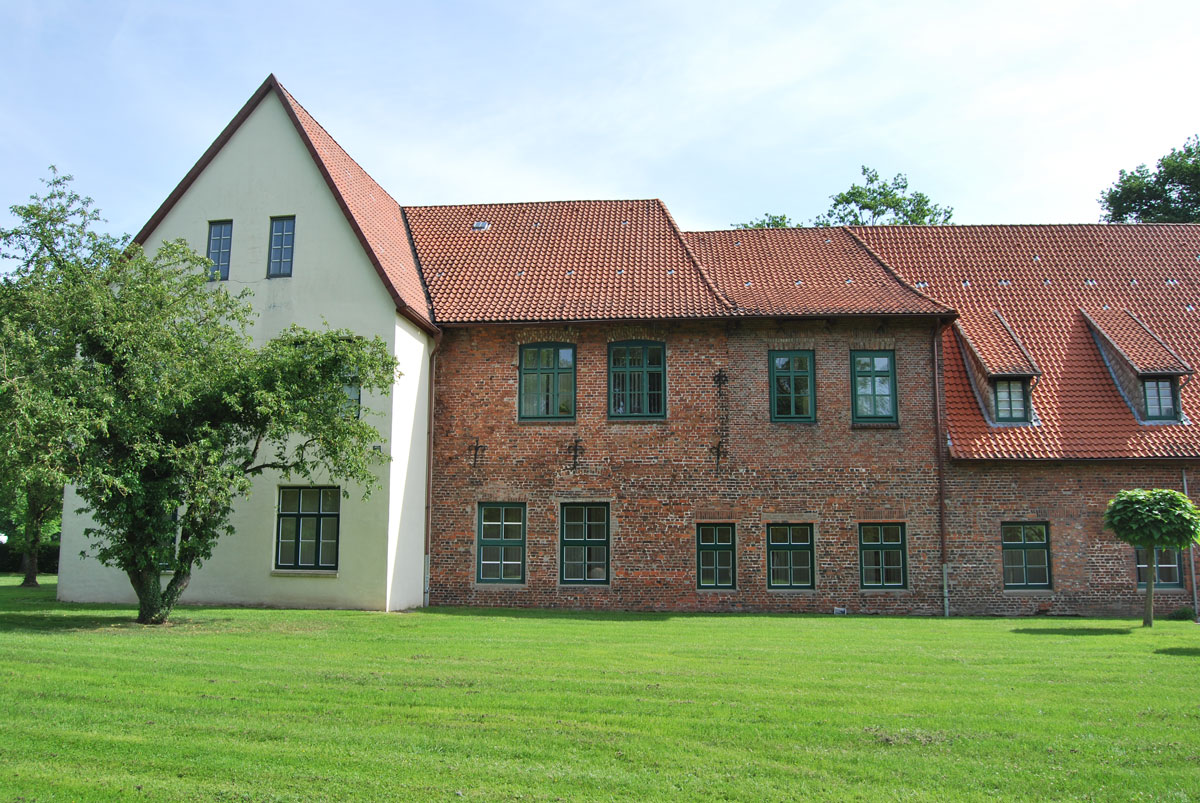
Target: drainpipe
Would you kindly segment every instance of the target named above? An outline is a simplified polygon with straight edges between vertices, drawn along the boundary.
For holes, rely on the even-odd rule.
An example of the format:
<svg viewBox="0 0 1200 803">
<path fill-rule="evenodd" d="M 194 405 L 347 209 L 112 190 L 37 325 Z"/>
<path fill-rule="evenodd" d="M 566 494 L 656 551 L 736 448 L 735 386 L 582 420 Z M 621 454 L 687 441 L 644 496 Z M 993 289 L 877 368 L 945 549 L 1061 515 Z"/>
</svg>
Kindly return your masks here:
<svg viewBox="0 0 1200 803">
<path fill-rule="evenodd" d="M 1200 624 L 1200 606 L 1198 606 L 1198 597 L 1196 581 L 1196 561 L 1195 544 L 1189 545 L 1189 560 L 1190 580 L 1192 595 L 1192 608 L 1196 615 L 1196 623 Z M 1181 469 L 1182 477 L 1183 492 L 1185 496 L 1189 496 L 1186 469 Z"/>
<path fill-rule="evenodd" d="M 429 356 L 428 390 L 427 397 L 427 424 L 426 443 L 427 459 L 425 483 L 426 487 L 423 580 L 423 607 L 428 607 L 430 602 L 430 554 L 432 523 L 432 484 L 434 411 L 436 399 L 435 386 L 437 355 L 442 342 L 442 332 L 438 331 L 434 336 L 434 346 Z"/>
<path fill-rule="evenodd" d="M 935 429 L 935 448 L 938 489 L 938 522 L 942 579 L 943 615 L 948 618 L 950 614 L 949 573 L 946 520 L 946 494 L 944 452 L 944 435 L 942 423 L 941 387 L 939 367 L 940 359 L 940 345 L 943 331 L 949 325 L 948 321 L 935 326 L 931 343 L 931 350 L 933 373 L 933 398 Z"/>
</svg>

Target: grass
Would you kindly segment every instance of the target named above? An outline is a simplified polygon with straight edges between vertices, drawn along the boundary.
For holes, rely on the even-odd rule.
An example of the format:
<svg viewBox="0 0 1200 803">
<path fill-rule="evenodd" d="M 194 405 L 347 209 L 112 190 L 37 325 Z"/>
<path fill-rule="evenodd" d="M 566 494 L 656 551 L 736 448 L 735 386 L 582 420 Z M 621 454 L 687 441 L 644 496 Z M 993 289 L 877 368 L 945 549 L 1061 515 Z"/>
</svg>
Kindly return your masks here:
<svg viewBox="0 0 1200 803">
<path fill-rule="evenodd" d="M 53 579 L 34 591 L 16 587 L 19 577 L 0 577 L 0 800 L 215 800 L 219 801 L 414 800 L 987 800 L 991 799 L 1190 800 L 1200 797 L 1200 626 L 1163 620 L 1148 632 L 1125 620 L 952 619 L 738 615 L 670 615 L 432 609 L 409 614 L 181 607 L 168 627 L 138 627 L 128 607 L 57 604 Z"/>
</svg>

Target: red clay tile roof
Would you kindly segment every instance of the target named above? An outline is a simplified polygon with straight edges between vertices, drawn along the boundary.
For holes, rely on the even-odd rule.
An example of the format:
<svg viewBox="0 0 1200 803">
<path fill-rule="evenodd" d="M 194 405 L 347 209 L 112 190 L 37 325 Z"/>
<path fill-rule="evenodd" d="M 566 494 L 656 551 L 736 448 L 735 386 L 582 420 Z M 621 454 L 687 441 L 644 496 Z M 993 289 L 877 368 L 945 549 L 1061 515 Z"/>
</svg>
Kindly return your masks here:
<svg viewBox="0 0 1200 803">
<path fill-rule="evenodd" d="M 739 314 L 766 316 L 857 315 L 950 315 L 954 312 L 901 282 L 844 229 L 825 228 L 817 229 L 753 229 L 726 231 L 685 232 L 683 237 L 723 294 L 736 304 Z"/>
<path fill-rule="evenodd" d="M 399 205 L 359 166 L 282 86 L 270 74 L 133 239 L 142 245 L 165 216 L 259 104 L 268 94 L 274 93 L 282 103 L 300 136 L 400 313 L 430 333 L 436 331 L 408 238 Z"/>
<path fill-rule="evenodd" d="M 1106 339 L 1121 354 L 1125 357 L 1139 374 L 1186 374 L 1191 372 L 1189 366 L 1167 346 L 1164 340 L 1150 330 L 1138 317 L 1127 309 L 1081 309 L 1082 313 L 1098 334 Z"/>
<path fill-rule="evenodd" d="M 1067 225 L 1029 226 L 863 227 L 853 231 L 908 281 L 961 312 L 963 327 L 975 342 L 974 324 L 999 309 L 1043 372 L 1031 395 L 1038 423 L 990 427 L 979 408 L 956 339 L 949 330 L 944 338 L 947 431 L 953 457 L 1003 459 L 1200 457 L 1200 428 L 1190 423 L 1139 424 L 1110 375 L 1082 311 L 1130 310 L 1190 366 L 1200 361 L 1200 225 Z M 1147 366 L 1162 356 L 1142 337 L 1123 340 Z M 1184 387 L 1180 403 L 1188 421 L 1200 417 L 1200 396 L 1194 388 Z M 988 335 L 978 336 L 986 358 L 1001 363 L 1006 358 L 992 348 Z"/>
<path fill-rule="evenodd" d="M 965 338 L 975 350 L 990 376 L 1032 376 L 1041 373 L 1035 364 L 1026 353 L 1023 344 L 998 310 L 987 312 L 974 311 L 961 316 L 957 324 Z"/>
<path fill-rule="evenodd" d="M 454 324 L 511 321 L 566 321 L 722 317 L 732 314 L 731 304 L 721 296 L 690 253 L 663 204 L 659 200 L 583 201 L 418 207 L 404 208 L 438 323 Z"/>
</svg>

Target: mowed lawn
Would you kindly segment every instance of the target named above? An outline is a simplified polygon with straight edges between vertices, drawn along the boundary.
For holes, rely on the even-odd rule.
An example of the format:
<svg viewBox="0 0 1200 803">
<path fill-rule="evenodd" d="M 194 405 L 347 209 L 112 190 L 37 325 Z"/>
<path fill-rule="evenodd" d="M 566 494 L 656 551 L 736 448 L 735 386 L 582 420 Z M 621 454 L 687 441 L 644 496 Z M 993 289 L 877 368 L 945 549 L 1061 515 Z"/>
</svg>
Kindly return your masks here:
<svg viewBox="0 0 1200 803">
<path fill-rule="evenodd" d="M 53 579 L 31 593 L 0 577 L 0 800 L 610 800 L 985 800 L 989 799 L 1200 800 L 1200 625 L 1163 620 L 1149 633 L 1132 620 L 891 618 L 741 615 L 672 615 L 440 609 L 401 614 L 181 607 L 168 627 L 138 627 L 127 607 L 57 604 Z"/>
</svg>

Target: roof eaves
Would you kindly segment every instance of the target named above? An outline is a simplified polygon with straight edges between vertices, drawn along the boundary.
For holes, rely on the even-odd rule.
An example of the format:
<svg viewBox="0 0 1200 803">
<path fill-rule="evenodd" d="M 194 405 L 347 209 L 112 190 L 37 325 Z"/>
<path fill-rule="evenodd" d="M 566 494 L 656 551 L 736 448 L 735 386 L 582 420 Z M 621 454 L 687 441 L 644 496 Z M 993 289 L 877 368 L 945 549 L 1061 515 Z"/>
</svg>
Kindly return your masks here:
<svg viewBox="0 0 1200 803">
<path fill-rule="evenodd" d="M 1185 369 L 1184 373 L 1189 374 L 1194 374 L 1195 372 L 1185 360 L 1176 352 L 1146 324 L 1130 310 L 1127 309 L 1123 311 L 1136 323 Z"/>
</svg>

